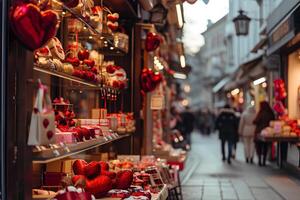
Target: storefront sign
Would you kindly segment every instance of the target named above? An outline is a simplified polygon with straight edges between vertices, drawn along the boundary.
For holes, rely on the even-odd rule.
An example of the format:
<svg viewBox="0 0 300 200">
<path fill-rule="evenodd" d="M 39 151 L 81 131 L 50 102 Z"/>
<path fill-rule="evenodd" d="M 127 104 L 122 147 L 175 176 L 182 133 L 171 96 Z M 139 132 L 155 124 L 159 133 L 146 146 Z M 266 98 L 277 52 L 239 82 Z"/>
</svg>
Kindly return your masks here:
<svg viewBox="0 0 300 200">
<path fill-rule="evenodd" d="M 291 29 L 290 22 L 290 20 L 288 19 L 282 23 L 277 29 L 277 30 L 274 31 L 271 36 L 272 43 L 276 43 L 277 42 L 281 39 L 286 35 L 288 34 Z"/>
<path fill-rule="evenodd" d="M 151 98 L 151 102 L 150 106 L 152 110 L 162 110 L 164 107 L 164 96 L 162 95 L 152 95 Z"/>
</svg>

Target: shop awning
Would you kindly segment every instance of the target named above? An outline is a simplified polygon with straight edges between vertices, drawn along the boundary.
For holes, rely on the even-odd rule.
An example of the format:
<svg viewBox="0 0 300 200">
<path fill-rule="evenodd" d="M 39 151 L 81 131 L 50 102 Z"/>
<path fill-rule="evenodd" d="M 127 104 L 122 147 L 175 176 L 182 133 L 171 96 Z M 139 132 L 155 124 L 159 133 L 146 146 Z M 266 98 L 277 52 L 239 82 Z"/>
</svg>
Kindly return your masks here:
<svg viewBox="0 0 300 200">
<path fill-rule="evenodd" d="M 261 49 L 265 46 L 267 45 L 267 40 L 268 42 L 267 37 L 263 36 L 265 37 L 262 37 L 261 39 L 254 47 L 251 51 L 253 53 L 257 53 L 257 51 Z"/>
<path fill-rule="evenodd" d="M 236 78 L 237 80 L 246 79 L 251 79 L 256 78 L 261 74 L 265 72 L 265 68 L 263 65 L 263 55 L 258 55 L 258 56 L 254 58 L 251 60 L 247 61 L 247 62 L 242 64 L 239 69 L 239 73 L 237 73 L 237 77 Z"/>
<path fill-rule="evenodd" d="M 300 5 L 299 0 L 289 0 L 287 4 L 286 1 L 282 1 L 282 2 L 270 15 L 267 20 L 268 47 L 267 51 L 267 55 L 270 55 L 282 48 L 284 48 L 288 43 L 290 41 L 296 36 L 299 31 L 298 29 L 299 25 L 300 7 Z"/>
<path fill-rule="evenodd" d="M 231 80 L 230 77 L 226 77 L 222 79 L 213 87 L 213 90 L 212 88 L 213 93 L 216 93 L 220 90 Z"/>
<path fill-rule="evenodd" d="M 246 84 L 248 84 L 248 82 L 261 76 L 265 73 L 265 68 L 263 62 L 263 55 L 259 55 L 242 64 L 234 74 L 228 83 L 225 84 L 224 89 L 225 91 L 229 91 L 243 86 Z"/>
</svg>

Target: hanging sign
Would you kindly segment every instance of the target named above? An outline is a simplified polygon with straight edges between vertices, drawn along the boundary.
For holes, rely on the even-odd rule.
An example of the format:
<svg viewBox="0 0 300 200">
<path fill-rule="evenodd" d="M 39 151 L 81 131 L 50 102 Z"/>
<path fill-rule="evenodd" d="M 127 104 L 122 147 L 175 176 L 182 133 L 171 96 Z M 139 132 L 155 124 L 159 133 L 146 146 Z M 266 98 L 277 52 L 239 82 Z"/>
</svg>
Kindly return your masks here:
<svg viewBox="0 0 300 200">
<path fill-rule="evenodd" d="M 164 109 L 165 104 L 164 101 L 164 96 L 162 95 L 158 95 L 156 94 L 151 96 L 151 101 L 150 106 L 151 110 L 160 110 Z"/>
</svg>

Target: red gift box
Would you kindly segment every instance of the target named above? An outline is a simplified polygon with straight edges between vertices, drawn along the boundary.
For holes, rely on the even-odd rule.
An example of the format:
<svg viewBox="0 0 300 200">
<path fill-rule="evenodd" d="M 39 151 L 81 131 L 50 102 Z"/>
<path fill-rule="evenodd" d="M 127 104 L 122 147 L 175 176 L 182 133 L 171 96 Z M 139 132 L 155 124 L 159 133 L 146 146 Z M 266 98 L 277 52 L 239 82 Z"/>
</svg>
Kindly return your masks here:
<svg viewBox="0 0 300 200">
<path fill-rule="evenodd" d="M 45 172 L 44 175 L 44 185 L 47 186 L 56 186 L 61 185 L 61 181 L 66 175 L 66 173 L 60 172 Z"/>
</svg>

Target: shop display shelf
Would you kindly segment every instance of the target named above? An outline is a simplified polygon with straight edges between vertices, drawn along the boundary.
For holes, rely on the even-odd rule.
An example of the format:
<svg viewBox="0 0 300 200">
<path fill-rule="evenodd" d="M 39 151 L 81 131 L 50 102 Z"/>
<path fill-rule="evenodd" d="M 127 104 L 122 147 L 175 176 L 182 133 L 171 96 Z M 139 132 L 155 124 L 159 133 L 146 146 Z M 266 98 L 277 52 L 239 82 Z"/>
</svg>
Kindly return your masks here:
<svg viewBox="0 0 300 200">
<path fill-rule="evenodd" d="M 33 152 L 33 160 L 32 162 L 36 164 L 44 164 L 59 160 L 70 156 L 76 155 L 83 152 L 90 150 L 103 145 L 119 140 L 130 136 L 132 134 L 117 135 L 117 134 L 114 136 L 109 137 L 111 138 L 105 137 L 100 137 L 98 138 L 72 144 L 62 144 L 52 145 L 51 148 L 45 148 L 37 147 Z"/>
<path fill-rule="evenodd" d="M 97 50 L 101 53 L 105 55 L 118 56 L 124 56 L 127 52 L 115 45 L 114 34 L 112 33 L 106 33 L 100 32 L 85 20 L 83 16 L 79 15 L 76 13 L 70 8 L 64 5 L 62 5 L 63 8 L 71 14 L 71 16 L 75 18 L 85 25 L 85 31 L 82 31 L 76 35 L 77 34 L 71 33 L 68 34 L 68 37 L 76 39 L 76 38 L 80 40 L 81 41 L 89 42 L 93 47 L 92 48 Z"/>
<path fill-rule="evenodd" d="M 57 77 L 62 79 L 71 81 L 79 84 L 82 85 L 88 86 L 88 88 L 93 89 L 104 90 L 102 89 L 117 93 L 118 92 L 120 92 L 120 90 L 118 89 L 103 85 L 95 83 L 89 82 L 83 79 L 61 72 L 53 71 L 36 66 L 34 66 L 33 69 L 38 72 L 43 73 Z M 81 89 L 82 87 L 73 85 L 75 86 L 73 87 L 72 85 L 72 88 L 76 88 Z"/>
<path fill-rule="evenodd" d="M 90 33 L 86 31 L 79 34 L 78 33 L 78 37 L 73 33 L 71 33 L 67 36 L 71 39 L 76 40 L 77 37 L 80 42 L 86 42 L 90 44 L 92 49 L 94 49 L 98 51 L 100 53 L 104 55 L 113 56 L 122 56 L 126 55 L 127 52 L 124 49 L 117 47 L 118 42 L 114 40 L 114 35 L 105 34 L 105 35 L 98 36 L 94 34 L 90 34 Z"/>
<path fill-rule="evenodd" d="M 59 72 L 52 70 L 53 71 L 36 66 L 33 67 L 33 68 L 35 71 L 43 73 L 54 76 L 64 79 L 81 84 L 92 87 L 100 87 L 100 85 L 95 83 L 92 83 L 80 78 L 61 72 Z"/>
</svg>

